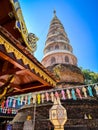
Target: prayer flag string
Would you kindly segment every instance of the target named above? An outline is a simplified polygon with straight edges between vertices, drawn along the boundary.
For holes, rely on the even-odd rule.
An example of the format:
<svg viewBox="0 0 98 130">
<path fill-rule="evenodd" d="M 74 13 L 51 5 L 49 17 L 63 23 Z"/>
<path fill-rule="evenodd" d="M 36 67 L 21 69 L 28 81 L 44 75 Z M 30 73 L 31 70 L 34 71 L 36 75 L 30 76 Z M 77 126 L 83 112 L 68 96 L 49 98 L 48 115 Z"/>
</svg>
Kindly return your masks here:
<svg viewBox="0 0 98 130">
<path fill-rule="evenodd" d="M 73 87 L 63 88 L 58 89 L 54 89 L 43 91 L 41 91 L 33 93 L 26 94 L 12 97 L 8 97 L 6 101 L 2 101 L 1 106 L 2 110 L 4 108 L 19 108 L 24 105 L 26 104 L 30 104 L 31 100 L 32 97 L 32 103 L 36 103 L 39 104 L 50 101 L 53 102 L 54 102 L 55 97 L 58 101 L 59 99 L 64 100 L 68 99 L 71 100 L 69 99 L 75 100 L 79 99 L 83 100 L 81 99 L 86 99 L 94 97 L 96 97 L 94 98 L 98 97 L 98 83 L 95 84 L 85 85 Z"/>
</svg>

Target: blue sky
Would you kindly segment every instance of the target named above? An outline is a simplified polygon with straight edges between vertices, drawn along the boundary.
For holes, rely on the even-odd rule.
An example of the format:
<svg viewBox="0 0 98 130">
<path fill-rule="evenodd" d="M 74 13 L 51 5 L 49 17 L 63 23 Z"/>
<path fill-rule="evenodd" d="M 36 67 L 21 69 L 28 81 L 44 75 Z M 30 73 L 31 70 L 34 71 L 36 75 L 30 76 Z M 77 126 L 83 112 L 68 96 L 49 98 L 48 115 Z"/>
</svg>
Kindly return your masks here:
<svg viewBox="0 0 98 130">
<path fill-rule="evenodd" d="M 91 71 L 98 72 L 98 12 L 98 0 L 19 0 L 22 10 L 24 18 L 28 31 L 34 33 L 39 39 L 39 41 L 37 43 L 37 50 L 35 53 L 35 57 L 40 61 L 42 60 L 43 54 L 43 50 L 45 46 L 46 37 L 47 35 L 50 23 L 53 17 L 53 11 L 55 8 L 57 17 L 59 18 L 64 27 L 70 41 L 71 46 L 72 44 L 73 50 L 73 54 L 77 57 L 78 61 L 78 65 L 80 68 L 80 66 L 84 68 L 85 69 L 90 69 Z"/>
</svg>

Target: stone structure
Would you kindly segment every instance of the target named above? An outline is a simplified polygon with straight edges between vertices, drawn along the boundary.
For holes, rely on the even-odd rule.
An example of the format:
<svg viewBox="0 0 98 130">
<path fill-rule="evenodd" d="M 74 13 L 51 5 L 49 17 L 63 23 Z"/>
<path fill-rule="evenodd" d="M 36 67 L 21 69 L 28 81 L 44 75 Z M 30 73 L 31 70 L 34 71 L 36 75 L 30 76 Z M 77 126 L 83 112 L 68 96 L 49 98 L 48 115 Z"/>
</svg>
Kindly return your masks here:
<svg viewBox="0 0 98 130">
<path fill-rule="evenodd" d="M 65 130 L 98 130 L 98 100 L 79 100 L 75 101 L 71 100 L 64 100 L 66 101 L 62 101 L 62 105 L 66 108 L 67 112 L 67 116 L 68 118 L 66 123 L 64 127 Z M 44 104 L 36 105 L 35 120 L 35 125 L 34 130 L 54 130 L 54 128 L 50 121 L 49 120 L 49 111 L 53 104 L 53 103 L 49 101 L 48 104 L 46 101 Z M 31 105 L 27 105 L 20 109 L 18 113 L 15 117 L 12 122 L 13 126 L 13 130 L 23 130 L 23 126 L 25 121 L 26 121 L 28 115 L 30 115 L 33 123 L 34 123 L 34 104 L 29 104 Z M 85 114 L 88 117 L 86 118 L 85 119 Z"/>
<path fill-rule="evenodd" d="M 58 18 L 57 19 L 56 13 L 54 10 L 54 16 L 51 22 L 45 45 L 44 52 L 44 56 L 42 60 L 42 64 L 53 73 L 54 73 L 59 82 L 62 82 L 66 84 L 72 84 L 70 83 L 78 84 L 82 84 L 84 83 L 84 79 L 83 74 L 82 74 L 80 69 L 77 66 L 77 59 L 73 53 L 73 49 L 71 45 L 67 35 L 62 24 Z"/>
</svg>

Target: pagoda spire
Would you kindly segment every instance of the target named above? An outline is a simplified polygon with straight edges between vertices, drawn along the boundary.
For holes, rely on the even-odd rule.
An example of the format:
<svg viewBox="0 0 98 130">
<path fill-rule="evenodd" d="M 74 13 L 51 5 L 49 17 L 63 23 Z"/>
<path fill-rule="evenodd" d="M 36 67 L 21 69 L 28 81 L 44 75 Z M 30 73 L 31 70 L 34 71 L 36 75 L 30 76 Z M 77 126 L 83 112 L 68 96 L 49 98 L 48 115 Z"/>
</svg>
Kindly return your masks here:
<svg viewBox="0 0 98 130">
<path fill-rule="evenodd" d="M 50 65 L 62 63 L 65 64 L 69 64 L 77 66 L 77 59 L 74 55 L 73 53 L 73 49 L 71 45 L 70 46 L 70 42 L 64 28 L 62 23 L 61 22 L 57 17 L 56 15 L 56 11 L 55 10 L 53 11 L 54 15 L 53 19 L 51 21 L 49 29 L 47 36 L 47 38 L 45 44 L 44 53 L 44 57 L 42 61 L 43 65 L 45 65 L 45 67 L 52 66 Z M 52 62 L 52 59 L 55 59 L 55 62 Z M 47 58 L 47 63 L 46 61 Z M 49 63 L 48 61 L 49 59 Z"/>
<path fill-rule="evenodd" d="M 49 30 L 48 31 L 47 38 L 45 44 L 44 52 L 44 56 L 41 63 L 52 72 L 55 73 L 56 77 L 56 78 L 60 79 L 60 82 L 67 82 L 71 83 L 72 82 L 76 82 L 83 83 L 84 81 L 83 75 L 82 74 L 80 70 L 77 66 L 77 59 L 75 55 L 73 53 L 73 49 L 71 45 L 68 37 L 63 25 L 59 19 L 56 15 L 56 11 L 54 9 L 54 16 L 51 21 L 50 24 Z"/>
<path fill-rule="evenodd" d="M 56 17 L 56 10 L 54 10 L 53 13 L 54 13 L 54 17 Z"/>
</svg>

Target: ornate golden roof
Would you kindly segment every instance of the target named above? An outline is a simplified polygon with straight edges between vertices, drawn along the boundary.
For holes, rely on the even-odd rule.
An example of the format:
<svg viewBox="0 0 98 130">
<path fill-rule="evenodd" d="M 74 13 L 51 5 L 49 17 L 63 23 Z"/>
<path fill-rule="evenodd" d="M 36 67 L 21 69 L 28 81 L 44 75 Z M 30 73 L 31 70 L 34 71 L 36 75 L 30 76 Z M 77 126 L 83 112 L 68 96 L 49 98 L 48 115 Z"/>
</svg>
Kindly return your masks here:
<svg viewBox="0 0 98 130">
<path fill-rule="evenodd" d="M 8 94 L 6 90 L 4 94 L 4 95 L 8 96 L 9 95 L 21 94 L 30 92 L 34 91 L 38 91 L 44 89 L 48 89 L 53 87 L 56 85 L 56 81 L 52 74 L 32 55 L 36 48 L 36 43 L 37 39 L 34 34 L 31 33 L 29 34 L 26 27 L 18 1 L 10 0 L 12 1 L 6 0 L 1 0 L 0 3 L 0 10 L 1 8 L 0 15 L 0 91 L 1 89 L 0 94 L 2 94 L 7 87 L 8 85 L 12 88 L 10 92 Z M 13 80 L 6 86 L 3 85 L 6 84 L 6 83 L 10 75 L 11 76 L 13 75 Z M 31 45 L 34 45 L 33 52 L 32 53 L 30 49 L 32 48 L 30 44 L 30 43 L 34 43 Z M 6 10 L 4 10 L 4 7 L 6 7 Z M 36 39 L 31 39 L 34 38 Z"/>
</svg>

